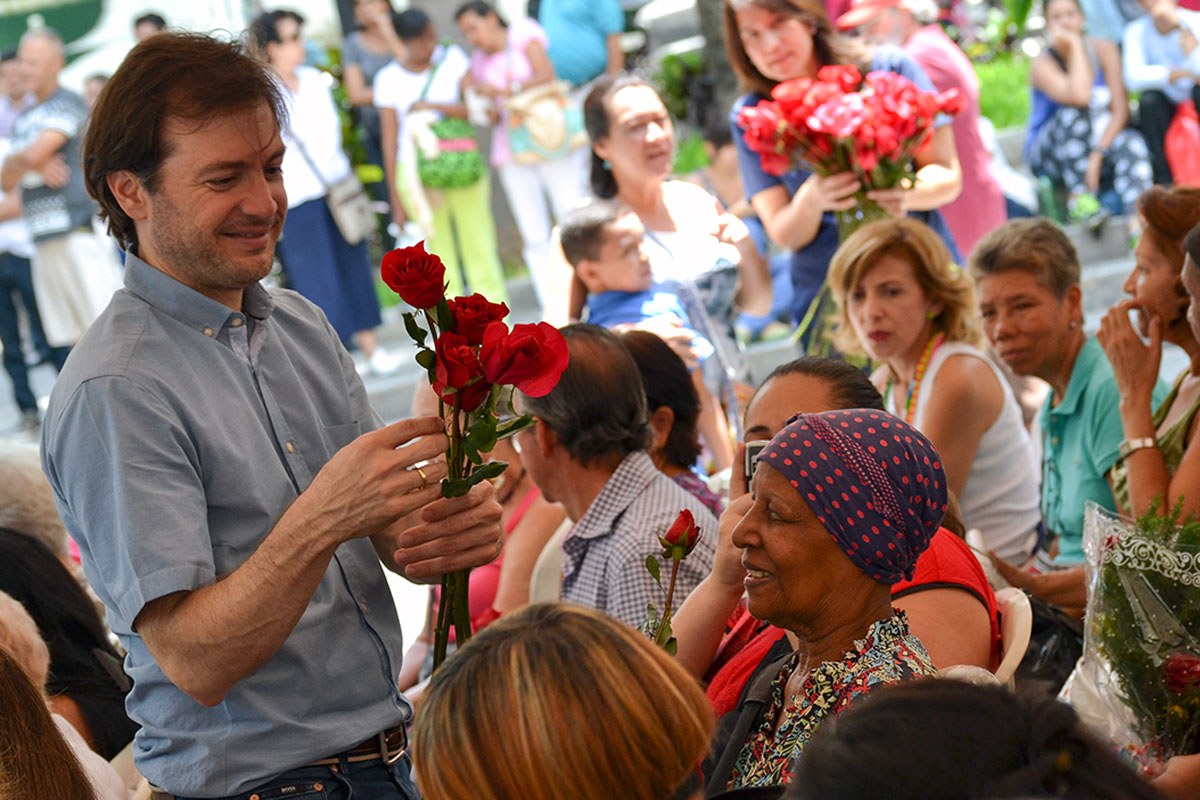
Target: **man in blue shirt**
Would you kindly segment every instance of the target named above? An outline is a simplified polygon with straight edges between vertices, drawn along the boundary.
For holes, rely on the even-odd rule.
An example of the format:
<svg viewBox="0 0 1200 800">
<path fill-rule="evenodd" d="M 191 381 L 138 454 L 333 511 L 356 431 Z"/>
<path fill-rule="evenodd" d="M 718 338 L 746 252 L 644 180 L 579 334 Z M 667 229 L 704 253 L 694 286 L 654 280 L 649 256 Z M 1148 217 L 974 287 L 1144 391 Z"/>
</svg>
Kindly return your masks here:
<svg viewBox="0 0 1200 800">
<path fill-rule="evenodd" d="M 548 54 L 557 76 L 575 86 L 582 86 L 603 73 L 616 74 L 623 70 L 625 58 L 620 46 L 620 35 L 624 29 L 624 14 L 617 0 L 541 0 L 537 13 L 538 20 L 546 32 L 548 40 Z"/>
<path fill-rule="evenodd" d="M 492 560 L 500 550 L 499 508 L 487 487 L 458 500 L 439 499 L 446 441 L 440 419 L 422 418 L 382 426 L 342 345 L 321 312 L 294 292 L 266 290 L 259 282 L 269 270 L 288 204 L 282 183 L 281 97 L 266 68 L 233 45 L 200 35 L 163 33 L 135 47 L 108 84 L 89 129 L 84 162 L 87 183 L 113 233 L 129 251 L 124 285 L 69 358 L 51 398 L 43 435 L 44 465 L 66 526 L 80 545 L 84 566 L 128 654 L 124 666 L 135 682 L 126 707 L 142 727 L 135 740 L 134 761 L 162 798 L 305 796 L 324 787 L 330 798 L 415 799 L 404 730 L 412 708 L 395 686 L 402 655 L 401 631 L 379 560 L 414 581 Z"/>
</svg>

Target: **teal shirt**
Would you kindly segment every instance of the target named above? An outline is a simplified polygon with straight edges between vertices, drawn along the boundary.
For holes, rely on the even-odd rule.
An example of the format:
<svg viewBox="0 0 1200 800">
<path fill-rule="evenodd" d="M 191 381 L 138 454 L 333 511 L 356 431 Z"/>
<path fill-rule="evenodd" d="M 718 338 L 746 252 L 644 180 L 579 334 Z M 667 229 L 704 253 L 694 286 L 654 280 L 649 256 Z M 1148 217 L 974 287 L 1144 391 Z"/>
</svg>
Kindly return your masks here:
<svg viewBox="0 0 1200 800">
<path fill-rule="evenodd" d="M 548 56 L 554 67 L 557 76 L 577 86 L 581 86 L 604 72 L 608 61 L 607 36 L 624 31 L 624 14 L 617 0 L 541 0 L 538 19 L 546 33 L 548 41 Z"/>
<path fill-rule="evenodd" d="M 1085 502 L 1091 500 L 1111 511 L 1117 507 L 1105 475 L 1117 460 L 1124 436 L 1119 410 L 1119 393 L 1111 366 L 1097 339 L 1088 338 L 1078 354 L 1065 395 L 1057 407 L 1052 407 L 1052 395 L 1046 398 L 1039 416 L 1043 446 L 1041 504 L 1043 518 L 1050 531 L 1058 535 L 1059 553 L 1055 561 L 1064 565 L 1079 564 L 1084 561 L 1082 538 Z M 1159 379 L 1153 394 L 1155 407 L 1166 396 L 1168 386 Z"/>
</svg>

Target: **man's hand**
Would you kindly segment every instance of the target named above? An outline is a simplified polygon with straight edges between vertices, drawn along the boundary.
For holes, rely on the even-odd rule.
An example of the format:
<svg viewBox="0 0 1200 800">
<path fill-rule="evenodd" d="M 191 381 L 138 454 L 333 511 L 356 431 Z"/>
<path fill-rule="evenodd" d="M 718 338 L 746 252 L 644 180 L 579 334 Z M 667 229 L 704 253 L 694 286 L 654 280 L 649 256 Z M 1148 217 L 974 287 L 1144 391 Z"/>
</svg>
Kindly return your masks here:
<svg viewBox="0 0 1200 800">
<path fill-rule="evenodd" d="M 485 481 L 473 487 L 466 496 L 451 499 L 441 498 L 427 504 L 419 513 L 420 523 L 396 532 L 394 562 L 404 576 L 416 583 L 432 583 L 443 574 L 490 563 L 499 555 L 504 543 L 504 532 L 500 523 L 501 507 L 494 497 L 494 488 L 490 482 Z"/>
<path fill-rule="evenodd" d="M 446 463 L 438 458 L 448 447 L 442 420 L 435 416 L 401 421 L 362 435 L 338 451 L 316 476 L 312 483 L 285 515 L 284 520 L 294 513 L 305 513 L 307 530 L 330 532 L 340 542 L 375 534 L 441 497 L 438 481 L 446 475 Z M 423 463 L 424 480 L 416 467 Z"/>
</svg>

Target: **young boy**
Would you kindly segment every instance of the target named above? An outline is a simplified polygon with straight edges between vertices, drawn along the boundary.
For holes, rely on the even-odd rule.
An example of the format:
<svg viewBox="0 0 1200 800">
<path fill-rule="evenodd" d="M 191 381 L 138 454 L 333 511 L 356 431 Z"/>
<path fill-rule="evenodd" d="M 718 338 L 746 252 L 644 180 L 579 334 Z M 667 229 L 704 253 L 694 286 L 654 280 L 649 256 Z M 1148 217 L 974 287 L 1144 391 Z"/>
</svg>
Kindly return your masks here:
<svg viewBox="0 0 1200 800">
<path fill-rule="evenodd" d="M 691 357 L 679 353 L 690 366 L 703 362 L 715 352 L 712 343 L 695 332 L 680 298 L 666 286 L 654 283 L 650 263 L 643 248 L 644 226 L 635 212 L 615 202 L 599 200 L 573 211 L 560 226 L 561 245 L 564 255 L 588 290 L 587 322 L 605 327 L 631 325 L 652 330 L 660 335 L 673 329 L 690 336 L 687 345 Z M 677 342 L 680 336 L 670 336 Z"/>
<path fill-rule="evenodd" d="M 719 401 L 706 386 L 699 366 L 715 352 L 712 343 L 694 330 L 681 300 L 667 285 L 654 283 L 650 263 L 643 247 L 644 227 L 639 217 L 630 209 L 614 201 L 599 200 L 571 212 L 560 226 L 560 240 L 564 255 L 588 290 L 587 321 L 605 327 L 629 326 L 653 332 L 672 346 L 688 367 L 701 403 L 698 427 L 710 451 L 716 453 L 729 451 L 730 436 Z"/>
</svg>

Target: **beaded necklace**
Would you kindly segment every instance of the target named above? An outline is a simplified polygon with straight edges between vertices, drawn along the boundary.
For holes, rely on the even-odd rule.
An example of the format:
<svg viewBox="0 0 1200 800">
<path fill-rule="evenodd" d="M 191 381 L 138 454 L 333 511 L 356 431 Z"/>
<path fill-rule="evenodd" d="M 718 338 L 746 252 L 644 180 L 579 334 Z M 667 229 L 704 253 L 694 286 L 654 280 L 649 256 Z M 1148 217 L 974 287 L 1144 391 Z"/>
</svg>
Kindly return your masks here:
<svg viewBox="0 0 1200 800">
<path fill-rule="evenodd" d="M 909 388 L 904 406 L 904 420 L 911 425 L 915 416 L 916 405 L 919 394 L 919 388 L 933 354 L 944 340 L 944 333 L 940 333 L 928 342 L 914 373 L 914 378 Z M 890 404 L 893 385 L 893 381 L 889 379 L 886 389 L 886 398 Z"/>
</svg>

